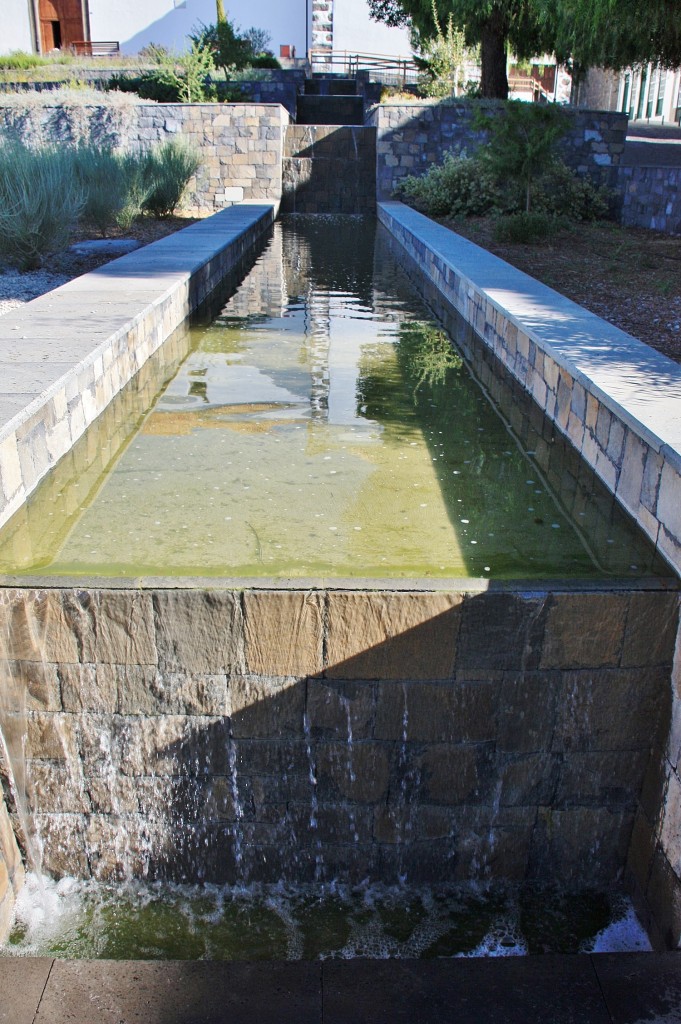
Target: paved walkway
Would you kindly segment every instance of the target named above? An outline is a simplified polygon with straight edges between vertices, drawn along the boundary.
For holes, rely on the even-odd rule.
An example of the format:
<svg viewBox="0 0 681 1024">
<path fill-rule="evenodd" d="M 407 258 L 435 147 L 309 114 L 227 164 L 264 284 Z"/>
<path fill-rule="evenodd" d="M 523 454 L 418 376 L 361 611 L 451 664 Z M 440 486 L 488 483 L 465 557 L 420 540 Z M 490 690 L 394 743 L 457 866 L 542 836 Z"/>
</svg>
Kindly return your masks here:
<svg viewBox="0 0 681 1024">
<path fill-rule="evenodd" d="M 23 958 L 0 958 L 0 1024 L 253 1024 L 644 1024 L 678 1024 L 681 1020 L 681 953 L 637 953 L 420 961 L 384 961 L 266 962 L 262 963 L 71 961 Z"/>
</svg>

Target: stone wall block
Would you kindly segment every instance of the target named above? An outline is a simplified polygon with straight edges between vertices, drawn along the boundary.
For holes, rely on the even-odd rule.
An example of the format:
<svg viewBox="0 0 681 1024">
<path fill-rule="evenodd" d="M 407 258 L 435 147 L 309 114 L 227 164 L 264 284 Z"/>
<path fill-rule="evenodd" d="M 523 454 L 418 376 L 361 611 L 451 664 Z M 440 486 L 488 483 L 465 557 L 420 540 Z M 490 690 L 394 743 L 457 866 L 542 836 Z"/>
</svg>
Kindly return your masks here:
<svg viewBox="0 0 681 1024">
<path fill-rule="evenodd" d="M 97 602 L 97 622 L 94 658 L 98 663 L 138 666 L 155 665 L 157 660 L 155 645 L 152 599 L 150 594 L 133 591 L 102 591 Z"/>
<path fill-rule="evenodd" d="M 630 594 L 629 605 L 621 661 L 623 667 L 650 665 L 672 665 L 679 618 L 679 599 L 676 593 L 639 592 Z"/>
<path fill-rule="evenodd" d="M 23 592 L 10 592 L 6 617 L 9 624 L 7 655 L 12 660 L 27 662 L 78 662 L 79 643 L 70 626 L 70 622 L 62 607 L 58 590 L 38 592 L 27 591 Z"/>
<path fill-rule="evenodd" d="M 163 672 L 229 673 L 242 670 L 243 659 L 242 615 L 238 596 L 231 592 L 203 591 L 156 591 L 153 595 L 156 641 L 159 669 Z"/>
<path fill-rule="evenodd" d="M 383 744 L 363 740 L 350 746 L 344 743 L 326 743 L 318 746 L 316 756 L 317 778 L 317 790 L 321 800 L 333 799 L 335 793 L 340 799 L 360 803 L 375 803 L 384 800 L 387 794 L 390 780 L 390 766 L 388 750 Z"/>
<path fill-rule="evenodd" d="M 529 673 L 522 674 L 508 673 L 504 675 L 499 700 L 497 747 L 502 751 L 517 753 L 526 753 L 534 751 L 545 751 L 549 749 L 555 726 L 557 701 L 561 688 L 560 675 L 555 672 Z"/>
<path fill-rule="evenodd" d="M 617 883 L 622 877 L 634 816 L 632 811 L 612 811 L 602 807 L 573 807 L 560 810 L 540 807 L 530 853 L 530 876 L 543 877 L 550 863 L 552 877 L 556 883 L 572 886 L 593 885 L 609 886 Z M 589 836 L 588 853 L 584 848 L 584 836 Z"/>
<path fill-rule="evenodd" d="M 639 670 L 586 670 L 565 672 L 563 676 L 564 692 L 559 700 L 557 723 L 553 744 L 554 751 L 649 751 L 657 737 L 660 715 L 663 706 L 667 672 L 659 669 Z"/>
<path fill-rule="evenodd" d="M 482 599 L 472 594 L 465 599 L 457 656 L 457 669 L 461 671 L 483 668 L 499 670 L 523 670 L 536 668 L 546 616 L 546 599 L 516 594 L 487 594 Z"/>
<path fill-rule="evenodd" d="M 87 818 L 84 814 L 68 814 L 55 815 L 35 815 L 36 827 L 41 837 L 42 845 L 42 868 L 48 874 L 57 878 L 68 876 L 84 878 L 91 877 L 87 843 L 82 840 L 86 834 Z"/>
<path fill-rule="evenodd" d="M 375 713 L 376 698 L 375 685 L 358 682 L 330 681 L 316 679 L 309 679 L 306 685 L 307 693 L 306 708 L 311 736 L 316 737 L 330 736 L 351 739 L 366 739 L 372 737 Z"/>
<path fill-rule="evenodd" d="M 658 847 L 653 858 L 648 885 L 645 894 L 647 902 L 652 912 L 655 922 L 667 949 L 676 949 L 681 941 L 681 881 L 670 865 L 663 851 Z"/>
<path fill-rule="evenodd" d="M 330 678 L 399 680 L 414 679 L 449 679 L 453 673 L 462 597 L 454 594 L 338 592 L 328 594 L 328 630 L 325 674 Z"/>
<path fill-rule="evenodd" d="M 454 805 L 489 801 L 493 780 L 491 760 L 493 752 L 491 744 L 471 745 L 444 745 L 434 744 L 426 749 L 420 759 L 420 770 L 423 781 L 423 797 L 427 803 Z"/>
<path fill-rule="evenodd" d="M 586 806 L 606 806 L 611 808 L 635 810 L 636 796 L 640 791 L 649 758 L 649 750 L 634 751 L 571 751 L 563 761 L 555 794 L 555 804 L 559 807 L 579 805 Z"/>
<path fill-rule="evenodd" d="M 555 594 L 551 599 L 546 622 L 546 629 L 540 664 L 540 669 L 618 666 L 623 645 L 628 606 L 628 595 L 613 593 Z"/>
<path fill-rule="evenodd" d="M 58 668 L 61 696 L 64 710 L 70 712 L 90 712 L 115 713 L 118 705 L 118 680 L 116 670 L 111 666 L 106 666 L 61 664 Z"/>
<path fill-rule="evenodd" d="M 668 770 L 664 807 L 659 836 L 660 846 L 675 875 L 681 880 L 681 782 L 676 771 Z"/>
<path fill-rule="evenodd" d="M 305 704 L 305 685 L 295 680 L 267 679 L 248 676 L 239 676 L 231 678 L 228 685 L 228 704 L 231 718 L 232 734 L 236 737 L 268 737 L 275 738 L 287 735 L 297 736 L 301 734 Z"/>
<path fill-rule="evenodd" d="M 414 683 L 407 686 L 396 701 L 394 683 L 379 683 L 378 687 L 375 732 L 375 737 L 395 742 L 426 743 L 482 743 L 494 740 L 497 732 L 496 713 L 497 708 L 496 689 L 493 684 L 484 682 L 460 682 L 454 683 Z"/>
<path fill-rule="evenodd" d="M 322 667 L 323 624 L 323 595 L 316 592 L 286 592 L 273 590 L 269 591 L 247 591 L 244 595 L 245 627 L 245 656 L 247 671 L 272 676 L 295 676 L 310 675 L 320 672 Z"/>
</svg>

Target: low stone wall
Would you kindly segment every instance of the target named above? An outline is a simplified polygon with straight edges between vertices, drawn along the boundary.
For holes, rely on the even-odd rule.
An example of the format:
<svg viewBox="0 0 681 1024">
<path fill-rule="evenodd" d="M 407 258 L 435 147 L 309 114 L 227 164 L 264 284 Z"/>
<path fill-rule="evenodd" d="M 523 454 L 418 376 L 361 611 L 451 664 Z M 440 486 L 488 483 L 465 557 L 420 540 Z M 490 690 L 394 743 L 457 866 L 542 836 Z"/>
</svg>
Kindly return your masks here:
<svg viewBox="0 0 681 1024">
<path fill-rule="evenodd" d="M 408 176 L 425 172 L 432 163 L 441 163 L 446 151 L 465 149 L 470 155 L 484 140 L 484 134 L 473 130 L 474 113 L 482 104 L 463 101 L 448 103 L 433 101 L 412 103 L 383 103 L 373 109 L 366 123 L 377 128 L 377 195 L 379 199 L 389 198 L 401 180 Z M 559 145 L 560 154 L 566 163 L 581 174 L 587 174 L 599 181 L 614 186 L 626 136 L 627 116 L 621 113 L 566 109 L 565 113 L 573 125 Z M 482 105 L 487 112 L 494 112 L 498 105 L 492 101 Z"/>
<path fill-rule="evenodd" d="M 218 286 L 229 269 L 272 223 L 277 210 L 272 204 L 234 207 L 77 279 L 0 319 L 0 526 L 20 508 L 49 469 L 70 450 L 89 425 L 187 316 Z"/>
<path fill-rule="evenodd" d="M 681 369 L 677 364 L 482 249 L 400 203 L 379 203 L 379 218 L 442 296 L 478 333 L 509 372 L 517 379 L 570 441 L 646 533 L 677 573 L 681 573 Z M 655 391 L 654 403 L 647 397 L 652 387 Z"/>
<path fill-rule="evenodd" d="M 137 876 L 220 881 L 332 880 L 435 881 L 522 879 L 580 885 L 608 885 L 621 879 L 651 744 L 668 716 L 669 678 L 677 616 L 676 596 L 655 588 L 633 592 L 603 589 L 485 588 L 436 591 L 125 589 L 4 590 L 0 611 L 10 637 L 9 671 L 27 689 L 27 768 L 29 801 L 43 837 L 45 866 L 50 873 L 111 878 Z"/>
<path fill-rule="evenodd" d="M 282 213 L 320 213 L 375 214 L 376 129 L 351 126 L 311 125 L 291 125 L 286 128 L 283 167 Z"/>
<path fill-rule="evenodd" d="M 618 186 L 622 196 L 622 223 L 627 226 L 648 228 L 674 235 L 681 235 L 681 167 L 661 166 L 623 166 L 619 168 Z"/>
<path fill-rule="evenodd" d="M 53 143 L 71 145 L 82 143 L 132 150 L 149 147 L 179 137 L 185 138 L 201 155 L 201 167 L 189 184 L 185 206 L 188 211 L 203 214 L 243 201 L 280 201 L 282 190 L 281 174 L 284 130 L 290 119 L 286 110 L 278 104 L 253 103 L 221 104 L 130 104 L 98 107 L 84 106 L 0 106 L 0 137 L 20 140 L 31 146 Z"/>
</svg>

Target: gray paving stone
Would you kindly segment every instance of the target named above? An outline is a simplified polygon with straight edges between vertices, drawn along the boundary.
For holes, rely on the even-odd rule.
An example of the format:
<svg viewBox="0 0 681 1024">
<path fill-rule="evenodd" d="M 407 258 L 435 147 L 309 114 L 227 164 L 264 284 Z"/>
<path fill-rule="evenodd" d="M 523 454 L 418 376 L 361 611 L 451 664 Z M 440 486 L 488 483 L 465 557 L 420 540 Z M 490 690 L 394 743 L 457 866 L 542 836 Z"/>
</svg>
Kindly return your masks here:
<svg viewBox="0 0 681 1024">
<path fill-rule="evenodd" d="M 656 955 L 636 953 L 624 954 L 599 954 L 592 957 L 595 969 L 613 1024 L 679 1024 L 681 1020 L 681 953 L 676 951 Z"/>
<path fill-rule="evenodd" d="M 321 1019 L 321 965 L 313 963 L 228 963 L 208 962 L 56 961 L 34 1024 L 156 1024 L 263 1024 L 317 1024 Z"/>
<path fill-rule="evenodd" d="M 0 1024 L 33 1024 L 40 1000 L 54 960 L 48 958 L 0 957 Z"/>
<path fill-rule="evenodd" d="M 611 1024 L 589 957 L 548 956 L 427 961 L 369 961 L 325 962 L 323 976 L 324 998 L 324 1024 L 480 1024 Z"/>
</svg>

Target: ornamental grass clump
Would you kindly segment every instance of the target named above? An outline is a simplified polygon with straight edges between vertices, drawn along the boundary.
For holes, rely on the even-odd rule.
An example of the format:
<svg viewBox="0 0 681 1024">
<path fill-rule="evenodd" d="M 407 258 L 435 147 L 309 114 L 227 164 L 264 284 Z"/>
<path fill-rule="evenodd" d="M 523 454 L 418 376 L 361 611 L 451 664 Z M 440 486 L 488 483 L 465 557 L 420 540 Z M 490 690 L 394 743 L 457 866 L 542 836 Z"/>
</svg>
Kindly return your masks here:
<svg viewBox="0 0 681 1024">
<path fill-rule="evenodd" d="M 144 179 L 144 159 L 137 155 L 129 155 L 91 146 L 82 146 L 72 151 L 74 173 L 81 185 L 85 196 L 81 218 L 83 222 L 94 227 L 103 237 L 115 226 L 125 231 L 141 215 L 144 203 L 151 191 Z"/>
<path fill-rule="evenodd" d="M 84 204 L 85 195 L 81 184 L 72 173 L 72 160 L 69 151 L 51 147 L 36 152 L 17 144 L 3 144 L 0 148 L 0 236 L 2 240 L 2 255 L 22 269 L 31 269 L 40 267 L 45 257 L 65 247 Z"/>
<path fill-rule="evenodd" d="M 149 151 L 143 156 L 143 180 L 146 191 L 143 206 L 144 211 L 159 219 L 170 216 L 180 203 L 190 179 L 200 167 L 200 157 L 193 149 L 181 140 L 172 140 Z"/>
</svg>

